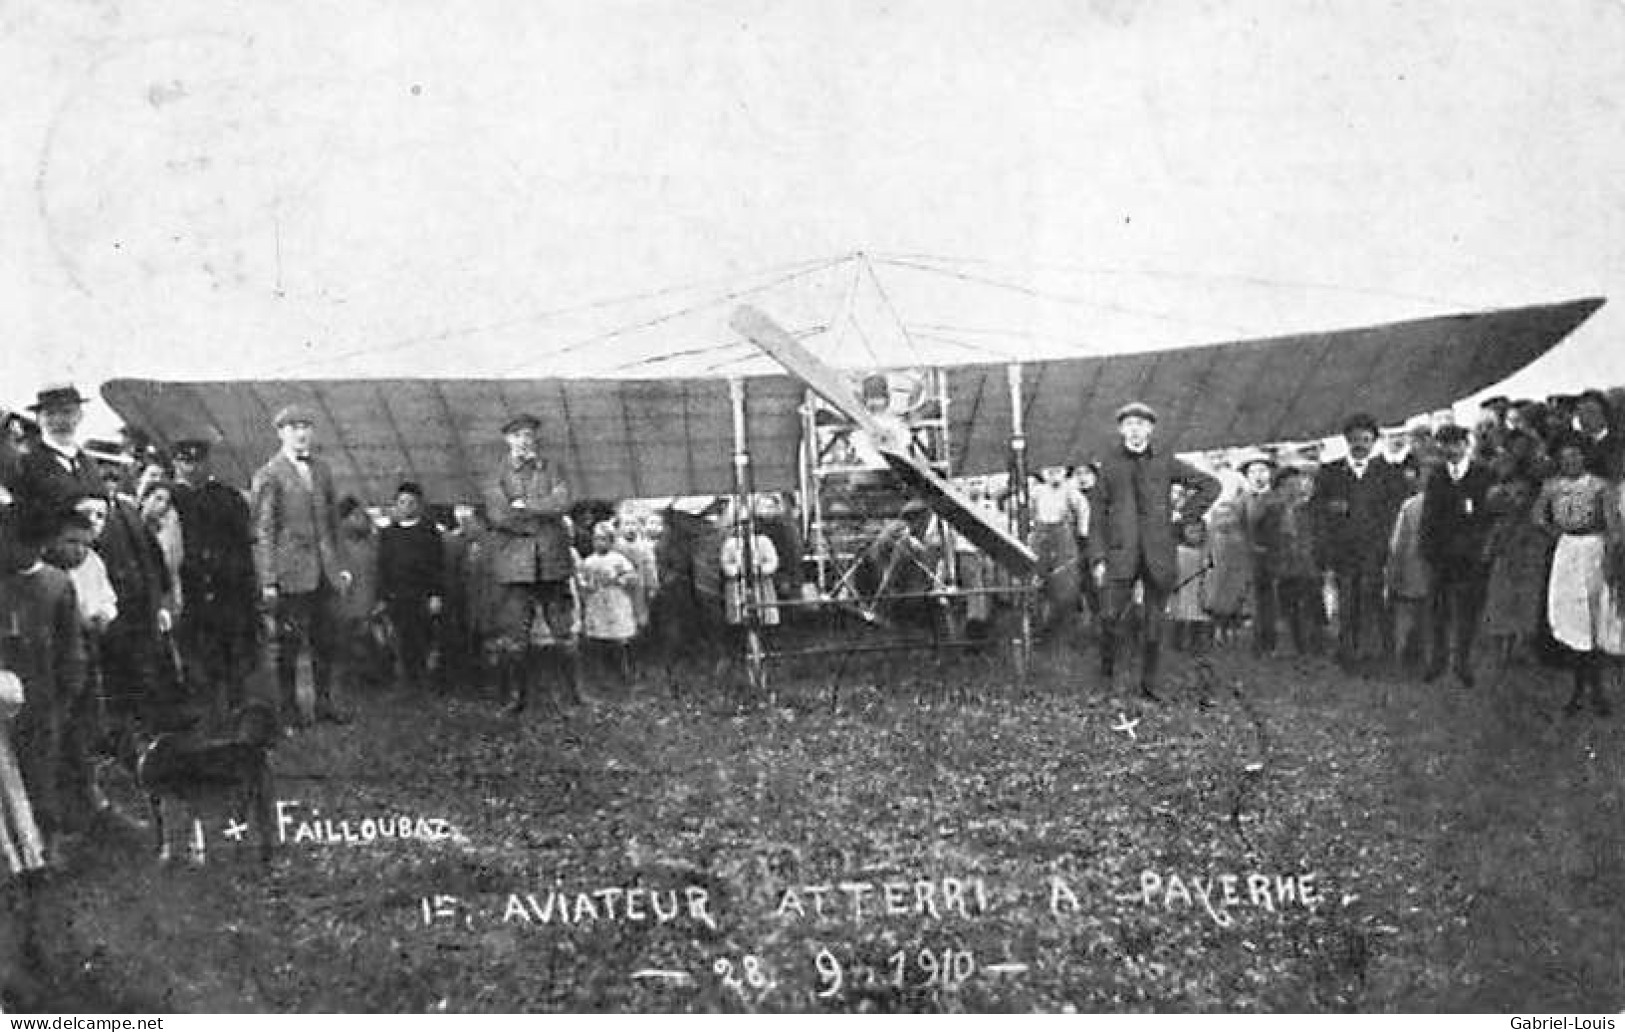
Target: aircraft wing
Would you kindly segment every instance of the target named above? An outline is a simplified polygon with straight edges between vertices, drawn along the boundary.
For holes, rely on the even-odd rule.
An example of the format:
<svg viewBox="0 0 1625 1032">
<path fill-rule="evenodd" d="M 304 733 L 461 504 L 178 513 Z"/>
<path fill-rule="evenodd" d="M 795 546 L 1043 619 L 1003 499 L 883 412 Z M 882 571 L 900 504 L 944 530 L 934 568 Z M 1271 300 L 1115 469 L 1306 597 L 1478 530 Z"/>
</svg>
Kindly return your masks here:
<svg viewBox="0 0 1625 1032">
<path fill-rule="evenodd" d="M 377 379 L 165 381 L 122 379 L 103 384 L 102 396 L 123 419 L 164 446 L 191 436 L 214 442 L 217 475 L 241 488 L 277 447 L 271 416 L 280 405 L 299 401 L 323 417 L 317 447 L 333 467 L 339 490 L 371 503 L 387 502 L 400 478 L 423 482 L 431 502 L 476 501 L 483 477 L 504 451 L 499 428 L 509 414 L 528 409 L 541 419 L 543 448 L 565 467 L 576 496 L 606 498 L 679 496 L 730 492 L 732 437 L 727 381 L 713 376 L 669 379 Z M 1027 447 L 1034 465 L 1079 461 L 1113 440 L 1115 407 L 1135 397 L 1159 408 L 1161 440 L 1183 450 L 1322 436 L 1336 431 L 1344 415 L 1363 408 L 1386 423 L 1442 407 L 1505 379 L 1556 345 L 1604 303 L 1587 299 L 1328 332 L 1169 350 L 1030 362 L 1024 365 Z M 1005 471 L 1010 427 L 1005 364 L 949 366 L 950 427 L 955 473 L 982 474 Z M 747 377 L 753 470 L 759 490 L 795 490 L 804 383 L 787 375 Z"/>
<path fill-rule="evenodd" d="M 1306 440 L 1337 434 L 1346 415 L 1365 410 L 1386 426 L 1445 407 L 1506 379 L 1557 345 L 1605 302 L 1595 299 L 1439 317 L 1360 328 L 1110 356 L 1040 361 L 1023 364 L 1025 423 L 1030 467 L 1078 463 L 1116 441 L 1115 409 L 1132 400 L 1144 401 L 1159 412 L 1158 442 L 1182 452 L 1287 440 Z M 950 422 L 956 472 L 971 474 L 1001 473 L 1007 466 L 1010 409 L 1005 364 L 978 364 L 950 368 Z"/>
<path fill-rule="evenodd" d="M 129 424 L 149 432 L 161 446 L 192 436 L 213 441 L 215 475 L 241 488 L 279 446 L 271 421 L 277 408 L 298 401 L 318 414 L 317 451 L 332 465 L 338 490 L 371 503 L 388 502 L 401 478 L 422 482 L 429 502 L 479 501 L 484 479 L 507 450 L 499 429 L 510 415 L 528 411 L 539 418 L 542 453 L 562 466 L 575 498 L 652 498 L 725 493 L 732 490 L 732 421 L 726 379 L 350 380 L 183 382 L 113 380 L 102 386 L 103 397 Z M 751 380 L 748 426 L 757 478 L 763 490 L 792 489 L 798 482 L 797 459 L 805 388 L 787 376 Z"/>
</svg>

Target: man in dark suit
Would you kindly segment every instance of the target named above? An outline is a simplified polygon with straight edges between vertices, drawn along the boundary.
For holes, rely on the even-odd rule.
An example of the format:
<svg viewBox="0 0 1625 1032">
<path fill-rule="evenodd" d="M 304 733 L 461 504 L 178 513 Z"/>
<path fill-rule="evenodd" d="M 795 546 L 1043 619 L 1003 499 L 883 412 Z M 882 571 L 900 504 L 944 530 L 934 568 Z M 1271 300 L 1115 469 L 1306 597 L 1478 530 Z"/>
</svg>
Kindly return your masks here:
<svg viewBox="0 0 1625 1032">
<path fill-rule="evenodd" d="M 174 730 L 185 724 L 183 688 L 164 636 L 172 630 L 173 614 L 168 606 L 172 587 L 160 544 L 135 505 L 116 495 L 109 497 L 106 522 L 95 544 L 117 598 L 118 614 L 101 638 L 99 670 L 111 733 L 116 740 L 137 727 L 150 732 Z"/>
<path fill-rule="evenodd" d="M 201 440 L 181 440 L 173 446 L 177 482 L 171 492 L 182 529 L 184 552 L 180 573 L 182 596 L 186 601 L 179 630 L 181 648 L 198 686 L 210 693 L 219 715 L 230 713 L 243 703 L 243 681 L 256 662 L 255 579 L 250 509 L 241 492 L 217 480 L 210 469 L 209 443 Z"/>
<path fill-rule="evenodd" d="M 1420 531 L 1421 553 L 1432 569 L 1434 581 L 1431 604 L 1434 632 L 1434 653 L 1424 680 L 1435 681 L 1444 671 L 1450 655 L 1450 639 L 1454 637 L 1454 669 L 1463 687 L 1473 686 L 1471 649 L 1484 598 L 1487 576 L 1484 546 L 1492 522 L 1485 501 L 1494 479 L 1487 468 L 1471 460 L 1469 432 L 1461 426 L 1446 425 L 1436 435 L 1445 462 L 1427 474 Z"/>
<path fill-rule="evenodd" d="M 506 712 L 516 717 L 526 706 L 531 680 L 539 675 L 541 652 L 533 642 L 538 618 L 545 624 L 549 646 L 561 658 L 567 700 L 579 704 L 579 663 L 574 627 L 576 617 L 570 584 L 575 572 L 569 520 L 570 492 L 562 470 L 537 452 L 537 433 L 541 423 L 534 415 L 522 414 L 512 418 L 501 428 L 509 450 L 486 481 L 484 493 L 490 532 L 489 562 L 497 593 L 495 632 L 501 656 L 500 674 L 504 690 L 510 697 Z"/>
<path fill-rule="evenodd" d="M 104 498 L 108 503 L 107 521 L 96 546 L 107 567 L 107 576 L 118 598 L 119 615 L 106 630 L 100 651 L 99 672 L 111 727 L 89 727 L 94 707 L 85 706 L 76 718 L 74 747 L 89 747 L 107 733 L 117 737 L 138 723 L 151 730 L 176 715 L 179 684 L 164 660 L 162 635 L 170 629 L 171 615 L 163 603 L 170 586 L 157 541 L 133 505 L 112 494 L 96 462 L 76 441 L 86 399 L 71 385 L 42 388 L 30 409 L 40 414 L 41 440 L 20 458 L 16 491 L 33 525 L 50 524 L 82 497 Z"/>
<path fill-rule="evenodd" d="M 276 667 L 282 720 L 290 726 L 297 723 L 296 676 L 298 652 L 304 642 L 310 643 L 317 721 L 346 722 L 348 718 L 334 704 L 332 675 L 335 656 L 336 594 L 350 587 L 351 573 L 342 569 L 338 554 L 336 498 L 331 471 L 312 451 L 315 416 L 300 405 L 281 408 L 274 421 L 281 443 L 280 451 L 254 475 L 252 485 L 255 565 L 263 601 L 277 618 Z"/>
<path fill-rule="evenodd" d="M 73 386 L 52 386 L 41 390 L 30 409 L 39 415 L 41 435 L 33 447 L 23 452 L 18 459 L 14 490 L 24 505 L 35 510 L 27 516 L 46 522 L 70 505 L 75 498 L 87 495 L 104 497 L 108 494 L 95 461 L 78 445 L 77 434 L 82 418 L 82 406 L 86 401 Z"/>
<path fill-rule="evenodd" d="M 1391 629 L 1384 612 L 1383 577 L 1389 542 L 1399 508 L 1407 494 L 1404 475 L 1384 458 L 1372 453 L 1380 432 L 1374 417 L 1361 413 L 1347 418 L 1342 433 L 1349 452 L 1344 459 L 1322 467 L 1316 477 L 1313 496 L 1315 526 L 1323 567 L 1333 572 L 1339 599 L 1337 659 L 1346 671 L 1366 659 L 1361 647 L 1375 635 L 1380 656 L 1389 652 Z"/>
<path fill-rule="evenodd" d="M 1141 694 L 1154 701 L 1163 615 L 1169 593 L 1176 587 L 1175 524 L 1171 506 L 1171 486 L 1179 483 L 1189 492 L 1180 516 L 1186 522 L 1199 520 L 1218 498 L 1221 487 L 1216 479 L 1172 455 L 1155 451 L 1151 441 L 1157 415 L 1148 406 L 1137 402 L 1122 407 L 1116 415 L 1122 444 L 1107 451 L 1100 461 L 1090 528 L 1089 555 L 1096 583 L 1102 588 L 1102 675 L 1112 681 L 1126 614 L 1133 602 L 1135 583 L 1142 584 L 1144 613 Z"/>
</svg>

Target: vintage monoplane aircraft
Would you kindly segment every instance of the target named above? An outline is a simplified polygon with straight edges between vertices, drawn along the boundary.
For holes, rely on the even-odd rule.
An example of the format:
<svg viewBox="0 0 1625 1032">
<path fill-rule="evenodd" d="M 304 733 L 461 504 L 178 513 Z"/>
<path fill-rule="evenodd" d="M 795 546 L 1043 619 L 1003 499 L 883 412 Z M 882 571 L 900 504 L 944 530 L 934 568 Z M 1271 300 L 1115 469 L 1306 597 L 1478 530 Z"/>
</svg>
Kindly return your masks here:
<svg viewBox="0 0 1625 1032">
<path fill-rule="evenodd" d="M 706 304 L 661 299 L 629 321 L 550 350 L 579 364 L 585 347 L 635 356 L 617 375 L 573 375 L 569 368 L 511 367 L 499 375 L 302 379 L 266 376 L 193 380 L 112 379 L 101 390 L 114 411 L 161 445 L 192 436 L 214 440 L 217 475 L 242 487 L 273 448 L 270 415 L 282 404 L 301 402 L 323 416 L 321 439 L 341 491 L 382 503 L 404 476 L 420 481 L 436 501 L 477 501 L 482 477 L 504 448 L 497 427 L 515 410 L 536 413 L 546 447 L 566 468 L 576 496 L 610 499 L 809 491 L 817 455 L 815 409 L 820 403 L 877 440 L 886 436 L 860 404 L 855 370 L 924 369 L 933 388 L 932 417 L 942 430 L 937 453 L 928 458 L 897 442 L 879 449 L 892 471 L 956 530 L 1019 576 L 1034 560 L 1021 538 L 967 502 L 946 477 L 1001 474 L 1035 464 L 1080 462 L 1113 439 L 1112 411 L 1129 399 L 1143 400 L 1162 412 L 1161 440 L 1180 451 L 1329 436 L 1350 411 L 1365 410 L 1387 424 L 1446 406 L 1507 378 L 1557 345 L 1604 303 L 1601 298 L 1441 315 L 1343 329 L 1161 347 L 1190 331 L 1183 323 L 1160 321 L 1150 348 L 1096 344 L 1089 319 L 1067 347 L 1038 347 L 1037 318 L 1023 308 L 1011 332 L 943 323 L 926 304 L 952 308 L 979 278 L 1026 302 L 1033 290 L 957 271 L 905 317 L 875 266 L 920 271 L 920 261 L 855 255 L 724 292 Z M 837 284 L 828 312 L 785 290 L 805 286 L 811 276 Z M 527 354 L 529 333 L 515 330 L 506 353 Z M 868 355 L 824 354 L 856 339 Z M 1000 360 L 958 361 L 970 347 Z M 703 366 L 675 361 L 675 356 L 707 356 Z M 834 600 L 829 580 L 818 581 L 824 601 Z M 427 339 L 453 351 L 456 343 L 441 335 Z M 771 357 L 776 373 L 750 359 Z"/>
</svg>

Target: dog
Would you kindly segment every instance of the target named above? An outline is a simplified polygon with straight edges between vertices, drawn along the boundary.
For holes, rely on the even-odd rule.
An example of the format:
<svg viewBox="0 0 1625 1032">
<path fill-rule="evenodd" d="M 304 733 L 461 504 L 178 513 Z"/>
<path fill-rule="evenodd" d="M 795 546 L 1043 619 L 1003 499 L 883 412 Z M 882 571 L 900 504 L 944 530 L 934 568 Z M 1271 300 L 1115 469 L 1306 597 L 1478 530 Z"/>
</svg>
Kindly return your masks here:
<svg viewBox="0 0 1625 1032">
<path fill-rule="evenodd" d="M 261 861 L 271 861 L 275 839 L 274 782 L 268 754 L 282 736 L 274 707 L 255 700 L 238 710 L 233 723 L 234 733 L 228 738 L 201 739 L 184 734 L 161 734 L 138 746 L 134 767 L 135 783 L 147 799 L 161 863 L 169 862 L 174 856 L 165 819 L 166 811 L 173 803 L 190 821 L 189 857 L 195 866 L 207 862 L 202 817 L 241 822 L 256 833 Z"/>
</svg>

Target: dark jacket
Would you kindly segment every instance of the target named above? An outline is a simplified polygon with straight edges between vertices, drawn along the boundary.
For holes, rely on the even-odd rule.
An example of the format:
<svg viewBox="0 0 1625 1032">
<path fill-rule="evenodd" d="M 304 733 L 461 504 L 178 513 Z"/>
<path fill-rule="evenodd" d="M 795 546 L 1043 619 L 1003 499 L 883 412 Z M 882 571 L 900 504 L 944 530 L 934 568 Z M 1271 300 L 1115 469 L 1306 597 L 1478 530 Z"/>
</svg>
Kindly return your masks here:
<svg viewBox="0 0 1625 1032">
<path fill-rule="evenodd" d="M 42 442 L 37 441 L 17 459 L 14 490 L 22 506 L 37 518 L 57 515 L 73 496 L 84 494 L 107 498 L 107 488 L 102 482 L 94 460 L 82 451 L 76 455 L 71 470 L 58 453 Z"/>
<path fill-rule="evenodd" d="M 438 530 L 428 520 L 422 520 L 409 527 L 392 524 L 381 531 L 379 539 L 378 564 L 378 597 L 387 602 L 423 601 L 430 596 L 445 596 L 444 551 Z"/>
<path fill-rule="evenodd" d="M 1577 434 L 1584 457 L 1586 471 L 1611 480 L 1618 476 L 1621 451 L 1625 446 L 1625 438 L 1619 431 L 1611 429 L 1600 440 L 1581 434 Z"/>
<path fill-rule="evenodd" d="M 1372 456 L 1363 477 L 1357 477 L 1347 459 L 1322 467 L 1316 476 L 1314 491 L 1315 532 L 1322 565 L 1335 571 L 1380 573 L 1386 562 L 1389 539 L 1398 510 L 1408 492 L 1403 472 L 1380 456 Z"/>
<path fill-rule="evenodd" d="M 484 494 L 489 533 L 491 571 L 496 583 L 531 583 L 569 580 L 574 574 L 574 558 L 565 518 L 570 506 L 569 489 L 561 471 L 547 460 L 539 458 L 522 469 L 516 468 L 511 456 L 505 456 L 486 483 Z M 519 498 L 525 501 L 524 508 L 515 508 L 513 502 Z"/>
<path fill-rule="evenodd" d="M 158 635 L 157 614 L 172 590 L 169 573 L 159 542 L 135 506 L 122 498 L 115 498 L 109 506 L 107 522 L 95 547 L 105 564 L 109 581 L 117 597 L 118 617 L 109 629 L 109 635 L 131 634 L 144 639 Z"/>
<path fill-rule="evenodd" d="M 1091 565 L 1105 561 L 1107 580 L 1131 581 L 1139 577 L 1142 566 L 1150 583 L 1166 592 L 1177 583 L 1175 527 L 1171 510 L 1171 486 L 1177 482 L 1191 491 L 1181 515 L 1186 522 L 1198 520 L 1219 497 L 1220 485 L 1214 477 L 1173 456 L 1159 453 L 1154 446 L 1138 457 L 1119 444 L 1102 458 L 1095 493 L 1088 548 Z"/>
<path fill-rule="evenodd" d="M 1432 470 L 1425 485 L 1420 534 L 1421 554 L 1434 571 L 1437 582 L 1466 580 L 1484 574 L 1485 543 L 1493 521 L 1486 498 L 1493 484 L 1492 475 L 1486 467 L 1473 461 L 1459 482 L 1452 481 L 1447 468 L 1440 466 Z"/>
<path fill-rule="evenodd" d="M 1265 576 L 1278 580 L 1294 580 L 1317 579 L 1319 575 L 1318 558 L 1314 535 L 1314 522 L 1311 504 L 1300 501 L 1290 490 L 1273 489 L 1266 495 L 1255 531 L 1255 545 L 1260 551 L 1260 567 Z"/>
<path fill-rule="evenodd" d="M 208 626 L 234 625 L 245 621 L 251 624 L 256 595 L 252 546 L 251 515 L 246 499 L 236 490 L 212 478 L 196 487 L 177 482 L 173 490 L 174 506 L 181 520 L 184 548 L 181 570 L 182 592 L 190 615 L 202 610 L 216 610 L 203 617 Z"/>
</svg>

